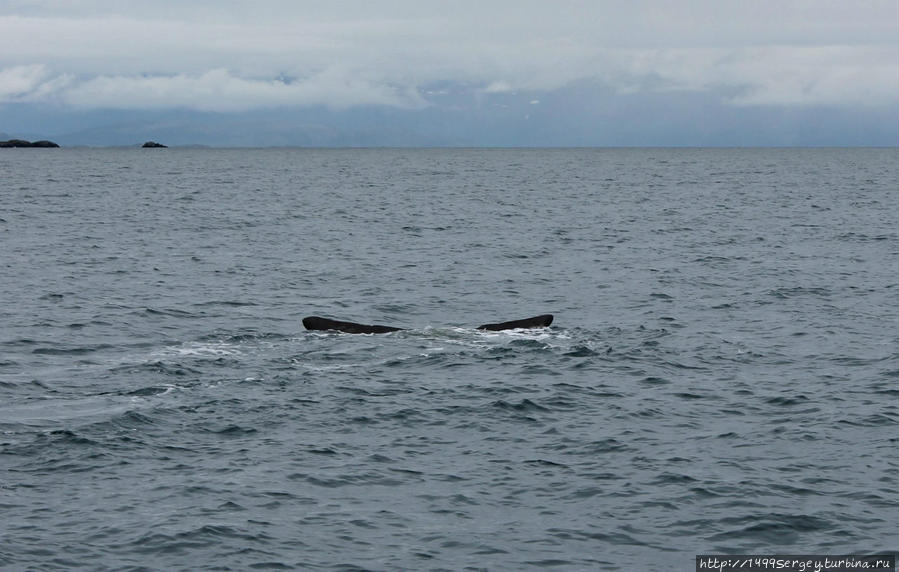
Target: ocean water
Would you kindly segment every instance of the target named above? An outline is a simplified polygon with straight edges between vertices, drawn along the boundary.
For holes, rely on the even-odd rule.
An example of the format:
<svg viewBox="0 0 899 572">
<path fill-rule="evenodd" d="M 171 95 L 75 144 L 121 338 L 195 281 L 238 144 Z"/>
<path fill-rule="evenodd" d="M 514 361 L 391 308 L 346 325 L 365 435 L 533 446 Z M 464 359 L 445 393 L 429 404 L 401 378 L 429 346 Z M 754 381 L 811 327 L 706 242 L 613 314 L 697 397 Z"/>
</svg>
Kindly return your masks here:
<svg viewBox="0 0 899 572">
<path fill-rule="evenodd" d="M 692 570 L 697 553 L 860 554 L 899 551 L 899 149 L 258 150 L 12 149 L 0 154 L 0 570 Z M 382 336 L 306 332 L 300 321 L 306 314 L 408 327 Z M 554 313 L 550 329 L 483 333 L 477 324 Z"/>
</svg>

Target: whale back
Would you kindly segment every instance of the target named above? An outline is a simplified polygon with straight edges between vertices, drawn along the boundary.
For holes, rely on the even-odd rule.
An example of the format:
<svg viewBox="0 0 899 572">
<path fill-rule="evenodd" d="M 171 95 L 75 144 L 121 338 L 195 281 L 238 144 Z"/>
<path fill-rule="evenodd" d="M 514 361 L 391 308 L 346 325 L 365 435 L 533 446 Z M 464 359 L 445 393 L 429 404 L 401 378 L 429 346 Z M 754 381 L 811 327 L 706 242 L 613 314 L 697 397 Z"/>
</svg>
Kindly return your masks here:
<svg viewBox="0 0 899 572">
<path fill-rule="evenodd" d="M 538 328 L 547 327 L 553 322 L 553 315 L 549 314 L 545 314 L 528 318 L 498 323 L 480 325 L 477 329 L 481 330 L 496 331 L 524 328 Z"/>
<path fill-rule="evenodd" d="M 368 325 L 350 322 L 336 320 L 315 316 L 310 316 L 302 319 L 304 327 L 308 330 L 332 330 L 346 333 L 361 334 L 387 333 L 402 330 L 401 328 L 379 325 Z"/>
<path fill-rule="evenodd" d="M 351 322 L 335 320 L 317 316 L 309 316 L 302 319 L 304 327 L 308 330 L 335 331 L 354 334 L 367 334 L 386 333 L 403 330 L 402 328 L 380 325 L 369 325 Z M 553 320 L 553 314 L 544 314 L 528 318 L 498 323 L 485 324 L 477 327 L 478 330 L 498 331 L 515 329 L 541 328 L 550 326 Z"/>
</svg>

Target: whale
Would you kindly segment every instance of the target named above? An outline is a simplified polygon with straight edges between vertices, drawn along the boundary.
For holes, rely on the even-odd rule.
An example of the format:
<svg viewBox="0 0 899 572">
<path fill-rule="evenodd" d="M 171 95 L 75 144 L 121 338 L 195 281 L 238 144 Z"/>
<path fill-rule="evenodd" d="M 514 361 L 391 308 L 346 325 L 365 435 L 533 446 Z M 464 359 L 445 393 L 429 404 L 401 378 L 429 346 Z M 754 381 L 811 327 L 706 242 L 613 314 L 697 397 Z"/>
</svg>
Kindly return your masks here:
<svg viewBox="0 0 899 572">
<path fill-rule="evenodd" d="M 317 316 L 309 316 L 302 319 L 302 323 L 307 330 L 314 331 L 335 331 L 353 334 L 376 334 L 387 333 L 404 330 L 405 328 L 373 324 L 372 325 L 338 320 Z M 525 329 L 542 328 L 550 326 L 553 320 L 553 314 L 544 314 L 528 318 L 503 322 L 484 324 L 477 327 L 478 330 L 497 331 L 516 329 Z"/>
<path fill-rule="evenodd" d="M 354 334 L 364 334 L 387 333 L 404 329 L 401 328 L 379 325 L 369 325 L 337 320 L 315 316 L 304 317 L 302 323 L 307 330 L 330 330 Z"/>
<path fill-rule="evenodd" d="M 513 329 L 522 329 L 541 328 L 550 326 L 553 320 L 553 315 L 549 314 L 544 314 L 528 318 L 498 323 L 486 324 L 476 327 L 480 330 L 499 331 Z"/>
</svg>

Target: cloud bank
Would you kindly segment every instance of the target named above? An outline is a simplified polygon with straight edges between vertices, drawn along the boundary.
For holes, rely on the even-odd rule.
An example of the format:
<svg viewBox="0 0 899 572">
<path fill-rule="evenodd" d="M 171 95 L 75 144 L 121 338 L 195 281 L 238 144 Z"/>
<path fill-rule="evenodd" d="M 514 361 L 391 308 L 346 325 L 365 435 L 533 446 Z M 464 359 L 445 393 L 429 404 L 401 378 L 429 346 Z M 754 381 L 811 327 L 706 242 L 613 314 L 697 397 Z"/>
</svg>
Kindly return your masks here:
<svg viewBox="0 0 899 572">
<path fill-rule="evenodd" d="M 428 96 L 436 85 L 452 82 L 480 93 L 549 92 L 579 81 L 598 81 L 619 93 L 694 91 L 720 93 L 724 103 L 737 106 L 885 106 L 899 103 L 899 38 L 895 33 L 899 4 L 891 0 L 850 3 L 829 1 L 738 2 L 697 0 L 673 4 L 659 1 L 615 2 L 400 2 L 392 3 L 338 2 L 325 7 L 309 2 L 200 2 L 182 3 L 159 0 L 151 5 L 113 9 L 103 2 L 0 2 L 0 36 L 5 40 L 0 59 L 0 103 L 46 104 L 81 109 L 189 109 L 201 111 L 236 112 L 262 108 L 324 106 L 335 110 L 367 105 L 414 109 L 435 104 Z"/>
</svg>

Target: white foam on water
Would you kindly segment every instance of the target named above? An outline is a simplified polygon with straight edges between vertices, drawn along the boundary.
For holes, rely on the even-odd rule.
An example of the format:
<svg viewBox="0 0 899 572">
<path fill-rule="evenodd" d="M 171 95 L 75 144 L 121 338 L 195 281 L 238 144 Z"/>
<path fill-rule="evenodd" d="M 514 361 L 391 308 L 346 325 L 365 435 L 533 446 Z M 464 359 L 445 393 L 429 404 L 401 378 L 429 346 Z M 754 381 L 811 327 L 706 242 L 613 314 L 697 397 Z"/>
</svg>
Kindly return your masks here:
<svg viewBox="0 0 899 572">
<path fill-rule="evenodd" d="M 218 357 L 240 355 L 243 353 L 235 344 L 223 342 L 214 343 L 202 342 L 187 342 L 179 346 L 168 346 L 154 352 L 150 355 L 158 357 L 182 356 L 197 357 Z"/>
</svg>

